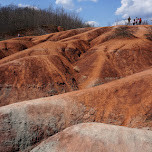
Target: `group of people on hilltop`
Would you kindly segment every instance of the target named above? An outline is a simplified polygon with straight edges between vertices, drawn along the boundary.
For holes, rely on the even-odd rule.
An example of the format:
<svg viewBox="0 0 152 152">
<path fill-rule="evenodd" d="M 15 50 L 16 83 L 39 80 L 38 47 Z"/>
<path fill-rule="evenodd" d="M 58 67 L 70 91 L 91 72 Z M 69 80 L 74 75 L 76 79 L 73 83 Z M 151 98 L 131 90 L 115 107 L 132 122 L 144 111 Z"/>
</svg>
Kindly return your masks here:
<svg viewBox="0 0 152 152">
<path fill-rule="evenodd" d="M 141 25 L 142 21 L 142 19 L 140 18 L 135 17 L 137 18 L 133 20 L 133 25 Z M 130 26 L 131 20 L 130 15 L 128 19 L 128 23 Z"/>
</svg>

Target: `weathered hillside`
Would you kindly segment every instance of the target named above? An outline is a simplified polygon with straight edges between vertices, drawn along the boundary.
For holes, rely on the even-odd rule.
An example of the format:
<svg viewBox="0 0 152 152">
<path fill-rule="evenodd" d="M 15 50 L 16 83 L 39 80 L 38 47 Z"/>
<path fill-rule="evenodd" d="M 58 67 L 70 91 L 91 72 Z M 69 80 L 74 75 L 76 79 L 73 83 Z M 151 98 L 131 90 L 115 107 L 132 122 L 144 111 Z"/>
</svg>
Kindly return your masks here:
<svg viewBox="0 0 152 152">
<path fill-rule="evenodd" d="M 146 71 L 135 74 L 122 79 L 118 80 L 102 85 L 93 88 L 76 91 L 55 96 L 46 98 L 40 98 L 40 99 L 22 102 L 1 107 L 0 110 L 0 125 L 1 123 L 0 133 L 1 149 L 7 149 L 7 151 L 12 151 L 23 150 L 34 145 L 44 139 L 59 132 L 68 127 L 76 124 L 88 122 L 99 122 L 109 124 L 131 127 L 152 130 L 152 92 L 151 94 L 152 86 L 152 69 Z"/>
<path fill-rule="evenodd" d="M 114 27 L 94 28 L 85 28 L 66 31 L 40 36 L 17 38 L 0 42 L 0 136 L 0 151 L 5 152 L 19 151 L 26 152 L 32 151 L 45 152 L 72 152 L 77 151 L 82 152 L 86 151 L 94 152 L 98 151 L 117 152 L 121 151 L 132 152 L 151 152 L 152 142 L 152 40 L 151 42 L 152 33 L 149 32 L 152 26 L 118 26 Z M 107 124 L 117 125 L 118 126 L 105 125 Z M 119 127 L 125 126 L 130 128 Z M 99 122 L 97 123 L 91 123 L 89 122 Z"/>
<path fill-rule="evenodd" d="M 66 92 L 92 87 L 125 77 L 134 73 L 140 72 L 152 67 L 152 43 L 146 36 L 151 26 L 139 26 L 129 27 L 119 26 L 117 27 L 93 28 L 79 29 L 66 31 L 35 37 L 24 37 L 0 42 L 0 74 L 0 86 L 1 90 L 0 103 L 1 106 L 16 102 L 50 96 Z"/>
</svg>

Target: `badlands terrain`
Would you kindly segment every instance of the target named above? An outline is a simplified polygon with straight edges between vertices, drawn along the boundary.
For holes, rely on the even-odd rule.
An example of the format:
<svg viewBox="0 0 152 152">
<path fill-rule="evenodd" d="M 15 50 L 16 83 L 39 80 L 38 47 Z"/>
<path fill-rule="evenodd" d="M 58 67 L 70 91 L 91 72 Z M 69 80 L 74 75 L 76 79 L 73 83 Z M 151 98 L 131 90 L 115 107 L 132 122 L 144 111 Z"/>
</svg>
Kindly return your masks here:
<svg viewBox="0 0 152 152">
<path fill-rule="evenodd" d="M 40 36 L 34 36 L 14 38 L 9 40 L 0 41 L 0 151 L 5 152 L 23 151 L 24 152 L 91 152 L 152 152 L 152 26 L 148 25 L 142 25 L 138 26 L 122 26 L 74 29 Z"/>
</svg>

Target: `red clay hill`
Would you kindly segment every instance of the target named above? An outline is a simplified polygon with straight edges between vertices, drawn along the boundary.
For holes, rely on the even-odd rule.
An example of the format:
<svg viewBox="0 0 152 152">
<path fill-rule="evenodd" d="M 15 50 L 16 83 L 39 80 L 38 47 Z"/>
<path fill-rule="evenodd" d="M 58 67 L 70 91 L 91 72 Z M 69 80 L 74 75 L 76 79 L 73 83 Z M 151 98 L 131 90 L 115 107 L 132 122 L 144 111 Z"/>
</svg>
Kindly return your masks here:
<svg viewBox="0 0 152 152">
<path fill-rule="evenodd" d="M 76 29 L 67 31 L 59 32 L 41 36 L 16 38 L 0 42 L 0 88 L 1 92 L 0 97 L 0 106 L 8 105 L 8 104 L 42 97 L 46 97 L 76 90 L 88 88 L 103 84 L 115 80 L 149 69 L 152 65 L 152 42 L 147 37 L 152 26 L 117 26 L 115 27 L 92 28 Z"/>
<path fill-rule="evenodd" d="M 0 42 L 0 125 L 0 151 L 5 151 L 9 152 L 16 151 L 21 151 L 25 152 L 30 151 L 48 152 L 55 151 L 63 152 L 80 151 L 80 152 L 87 151 L 111 151 L 145 151 L 150 152 L 152 145 L 152 44 L 152 34 L 151 32 L 152 26 L 144 25 L 140 26 L 121 26 L 97 28 L 85 28 L 59 32 L 41 36 L 26 37 L 16 38 Z M 99 122 L 97 123 L 87 123 L 89 122 Z M 118 126 L 125 126 L 130 128 L 121 127 Z M 115 126 L 105 124 L 119 125 Z"/>
<path fill-rule="evenodd" d="M 112 152 L 112 147 L 116 146 L 115 152 L 123 150 L 127 150 L 129 144 L 132 151 L 137 151 L 141 148 L 141 152 L 143 152 L 143 147 L 152 147 L 152 123 L 152 92 L 151 94 L 152 86 L 152 69 L 126 77 L 122 79 L 111 82 L 92 88 L 75 91 L 50 97 L 16 103 L 1 107 L 0 110 L 0 151 L 5 151 L 9 152 L 16 151 L 29 151 L 42 141 L 53 135 L 55 136 L 51 138 L 51 143 L 49 139 L 33 151 L 37 151 L 52 152 L 56 148 L 61 148 L 58 152 L 70 152 L 75 150 L 70 149 L 70 147 L 80 152 L 87 151 L 93 148 L 97 149 L 102 147 L 106 149 L 111 149 L 110 152 Z M 96 125 L 86 133 L 86 137 L 79 134 L 75 135 L 76 133 L 70 130 L 63 133 L 56 134 L 69 127 L 81 123 L 87 123 L 89 122 L 94 122 L 110 124 L 129 127 L 132 128 L 138 128 L 143 129 L 140 135 L 135 130 L 126 131 L 112 132 L 114 131 L 110 125 L 108 132 L 104 128 L 96 127 Z M 84 128 L 79 127 L 77 132 L 81 132 L 79 131 Z M 64 150 L 63 145 L 66 145 L 66 150 Z M 96 134 L 90 137 L 94 131 Z M 101 140 L 95 138 L 101 136 Z M 101 132 L 101 130 L 105 131 L 104 135 Z M 115 144 L 112 146 L 109 147 L 110 144 Z M 82 141 L 78 140 L 82 137 Z M 91 145 L 90 149 L 87 145 Z M 83 142 L 83 147 L 80 146 Z M 53 147 L 50 146 L 54 143 Z M 124 136 L 122 139 L 122 133 Z M 119 130 L 120 128 L 115 127 Z"/>
</svg>

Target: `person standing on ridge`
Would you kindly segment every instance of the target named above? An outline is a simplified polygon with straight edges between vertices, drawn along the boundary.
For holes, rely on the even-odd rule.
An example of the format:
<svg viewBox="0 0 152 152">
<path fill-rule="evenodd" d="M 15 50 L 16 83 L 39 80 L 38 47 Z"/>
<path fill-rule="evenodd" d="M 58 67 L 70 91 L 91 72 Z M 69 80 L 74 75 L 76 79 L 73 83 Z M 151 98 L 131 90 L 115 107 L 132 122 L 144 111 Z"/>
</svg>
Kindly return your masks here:
<svg viewBox="0 0 152 152">
<path fill-rule="evenodd" d="M 128 21 L 128 25 L 130 25 L 130 24 L 131 19 L 129 15 Z"/>
<path fill-rule="evenodd" d="M 139 21 L 139 25 L 141 25 L 142 19 L 140 17 Z"/>
<path fill-rule="evenodd" d="M 137 24 L 136 23 L 135 19 L 134 18 L 133 25 Z"/>
<path fill-rule="evenodd" d="M 136 16 L 136 25 L 138 25 L 138 18 Z"/>
</svg>

